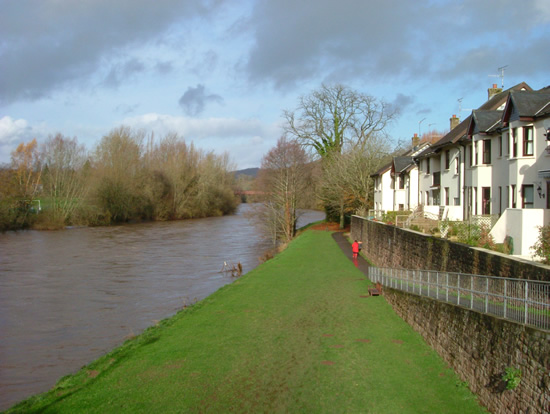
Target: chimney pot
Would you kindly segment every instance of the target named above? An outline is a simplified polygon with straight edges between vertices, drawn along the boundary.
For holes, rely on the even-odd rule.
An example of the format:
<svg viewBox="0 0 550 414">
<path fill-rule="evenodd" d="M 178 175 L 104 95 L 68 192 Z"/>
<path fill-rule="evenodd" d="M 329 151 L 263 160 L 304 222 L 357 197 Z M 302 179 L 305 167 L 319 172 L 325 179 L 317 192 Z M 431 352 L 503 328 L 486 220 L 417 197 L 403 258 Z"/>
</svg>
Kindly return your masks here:
<svg viewBox="0 0 550 414">
<path fill-rule="evenodd" d="M 502 92 L 502 88 L 499 88 L 497 84 L 493 84 L 492 86 L 493 87 L 488 89 L 488 100 L 489 100 L 494 96 Z"/>
<path fill-rule="evenodd" d="M 452 130 L 460 123 L 460 119 L 455 116 L 457 115 L 452 115 L 452 117 L 450 119 L 450 130 Z"/>
<path fill-rule="evenodd" d="M 417 133 L 414 133 L 414 135 L 412 139 L 412 144 L 413 148 L 415 148 L 419 145 L 420 141 L 420 138 L 419 138 Z"/>
</svg>

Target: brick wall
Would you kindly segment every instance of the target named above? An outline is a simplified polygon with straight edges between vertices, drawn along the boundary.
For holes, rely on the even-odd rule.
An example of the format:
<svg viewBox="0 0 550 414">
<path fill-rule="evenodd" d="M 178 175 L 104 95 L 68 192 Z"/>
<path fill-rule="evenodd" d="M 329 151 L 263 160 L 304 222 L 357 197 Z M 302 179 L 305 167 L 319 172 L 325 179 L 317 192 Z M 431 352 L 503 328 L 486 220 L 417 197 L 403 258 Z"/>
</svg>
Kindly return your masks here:
<svg viewBox="0 0 550 414">
<path fill-rule="evenodd" d="M 536 280 L 550 281 L 550 267 L 498 253 L 457 243 L 416 232 L 353 216 L 351 223 L 351 238 L 363 241 L 363 250 L 375 265 L 382 267 L 389 267 L 443 271 Z"/>
<path fill-rule="evenodd" d="M 425 339 L 457 373 L 463 381 L 468 382 L 470 388 L 479 398 L 481 403 L 493 413 L 550 413 L 550 333 L 543 332 L 518 324 L 475 312 L 470 310 L 384 287 L 384 295 L 395 311 Z M 507 366 L 521 369 L 522 377 L 518 387 L 512 390 L 506 390 L 505 382 L 501 380 Z"/>
</svg>

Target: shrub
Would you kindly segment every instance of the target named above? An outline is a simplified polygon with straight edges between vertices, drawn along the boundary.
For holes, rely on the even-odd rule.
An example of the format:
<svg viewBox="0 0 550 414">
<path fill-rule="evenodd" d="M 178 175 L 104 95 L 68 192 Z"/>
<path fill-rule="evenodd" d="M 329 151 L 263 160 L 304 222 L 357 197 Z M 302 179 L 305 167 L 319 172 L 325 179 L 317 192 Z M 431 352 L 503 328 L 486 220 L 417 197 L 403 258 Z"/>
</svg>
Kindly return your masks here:
<svg viewBox="0 0 550 414">
<path fill-rule="evenodd" d="M 531 248 L 535 255 L 541 258 L 543 263 L 550 264 L 550 224 L 545 226 L 537 226 L 539 233 L 538 238 L 534 245 Z"/>
</svg>

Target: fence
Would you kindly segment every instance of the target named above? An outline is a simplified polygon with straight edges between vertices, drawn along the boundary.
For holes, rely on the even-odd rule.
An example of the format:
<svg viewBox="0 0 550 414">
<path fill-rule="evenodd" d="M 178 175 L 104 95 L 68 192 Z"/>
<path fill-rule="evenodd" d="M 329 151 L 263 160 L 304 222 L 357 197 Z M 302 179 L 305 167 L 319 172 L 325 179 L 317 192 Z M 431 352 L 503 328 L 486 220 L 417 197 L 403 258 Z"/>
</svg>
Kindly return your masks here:
<svg viewBox="0 0 550 414">
<path fill-rule="evenodd" d="M 545 330 L 550 330 L 550 282 L 544 282 L 476 275 L 422 270 L 413 270 L 369 267 L 369 279 L 373 282 L 379 282 L 384 286 L 431 298 L 467 308 Z"/>
</svg>

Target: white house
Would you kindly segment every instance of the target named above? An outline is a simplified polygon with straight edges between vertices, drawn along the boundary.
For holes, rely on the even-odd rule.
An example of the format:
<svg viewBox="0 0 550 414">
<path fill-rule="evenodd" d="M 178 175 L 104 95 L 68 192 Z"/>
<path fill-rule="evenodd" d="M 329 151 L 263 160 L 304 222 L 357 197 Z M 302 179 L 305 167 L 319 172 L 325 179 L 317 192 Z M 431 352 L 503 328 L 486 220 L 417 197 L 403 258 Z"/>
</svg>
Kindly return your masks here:
<svg viewBox="0 0 550 414">
<path fill-rule="evenodd" d="M 502 114 L 499 134 L 493 134 L 492 141 L 496 141 L 497 147 L 493 152 L 498 154 L 497 163 L 492 180 L 493 194 L 492 198 L 493 214 L 503 210 L 498 221 L 491 231 L 495 241 L 502 242 L 506 236 L 512 237 L 514 244 L 514 254 L 525 256 L 532 256 L 531 246 L 535 243 L 538 236 L 538 227 L 550 224 L 550 149 L 549 145 L 550 135 L 550 87 L 537 91 L 518 91 L 510 93 Z"/>
<path fill-rule="evenodd" d="M 514 255 L 532 257 L 531 249 L 538 236 L 537 226 L 550 224 L 550 86 L 535 92 L 524 82 L 504 91 L 494 85 L 488 91 L 488 100 L 461 122 L 456 116 L 450 117 L 451 130 L 436 143 L 419 151 L 407 153 L 395 158 L 382 170 L 373 175 L 376 181 L 375 192 L 376 208 L 386 210 L 413 209 L 415 202 L 422 205 L 424 210 L 445 219 L 456 220 L 466 220 L 475 217 L 491 217 L 496 223 L 490 232 L 496 242 L 503 242 L 506 237 L 513 239 Z M 415 186 L 411 181 L 417 173 L 418 182 L 416 197 L 414 193 Z M 410 156 L 415 162 L 417 170 L 410 161 Z"/>
<path fill-rule="evenodd" d="M 418 194 L 418 169 L 413 157 L 424 151 L 430 144 L 426 142 L 420 143 L 420 138 L 415 134 L 412 140 L 412 147 L 400 155 L 393 158 L 391 162 L 385 165 L 376 172 L 370 176 L 374 179 L 374 208 L 377 214 L 384 213 L 388 211 L 402 211 L 415 209 L 419 205 Z"/>
</svg>

